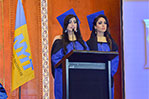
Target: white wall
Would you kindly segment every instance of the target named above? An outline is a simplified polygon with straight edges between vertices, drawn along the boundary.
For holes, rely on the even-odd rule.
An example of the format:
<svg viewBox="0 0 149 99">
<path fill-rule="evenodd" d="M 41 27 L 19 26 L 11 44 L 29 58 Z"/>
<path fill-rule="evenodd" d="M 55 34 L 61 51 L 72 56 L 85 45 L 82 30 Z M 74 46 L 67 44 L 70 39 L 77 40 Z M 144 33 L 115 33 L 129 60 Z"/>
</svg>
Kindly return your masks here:
<svg viewBox="0 0 149 99">
<path fill-rule="evenodd" d="M 123 4 L 123 8 L 124 30 L 124 55 L 125 73 L 125 93 L 126 99 L 149 99 L 149 69 L 145 69 L 144 67 L 145 63 L 145 26 L 143 22 L 143 19 L 149 19 L 149 2 L 148 0 L 144 1 L 132 1 L 124 0 Z M 149 58 L 149 55 L 147 55 L 148 56 Z"/>
</svg>

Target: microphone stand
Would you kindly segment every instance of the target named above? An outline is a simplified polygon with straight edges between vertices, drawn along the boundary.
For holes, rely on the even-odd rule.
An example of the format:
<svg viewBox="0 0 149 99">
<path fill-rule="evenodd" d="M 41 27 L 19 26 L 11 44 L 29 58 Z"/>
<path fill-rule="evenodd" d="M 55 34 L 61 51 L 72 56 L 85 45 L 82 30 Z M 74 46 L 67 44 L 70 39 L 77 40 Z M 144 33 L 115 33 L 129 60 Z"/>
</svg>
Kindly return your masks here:
<svg viewBox="0 0 149 99">
<path fill-rule="evenodd" d="M 75 45 L 74 36 L 72 34 L 72 40 L 73 46 L 73 50 L 75 50 Z M 75 35 L 75 33 L 74 28 L 72 31 L 74 32 Z"/>
</svg>

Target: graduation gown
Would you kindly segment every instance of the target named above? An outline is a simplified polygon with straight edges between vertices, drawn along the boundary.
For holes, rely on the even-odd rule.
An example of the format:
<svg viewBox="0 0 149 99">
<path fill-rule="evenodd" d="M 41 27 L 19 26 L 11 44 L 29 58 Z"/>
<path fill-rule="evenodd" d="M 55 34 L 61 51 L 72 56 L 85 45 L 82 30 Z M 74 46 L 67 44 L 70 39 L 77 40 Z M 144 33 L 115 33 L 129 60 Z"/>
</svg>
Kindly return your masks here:
<svg viewBox="0 0 149 99">
<path fill-rule="evenodd" d="M 113 77 L 116 72 L 117 72 L 119 61 L 119 55 L 115 57 L 111 62 L 111 79 L 112 85 L 111 83 L 112 87 L 111 85 L 112 89 L 111 90 L 112 95 L 112 99 L 114 99 L 114 82 Z M 92 46 L 95 41 L 96 40 L 93 40 L 92 38 L 88 40 L 87 43 L 89 47 L 90 50 L 95 50 L 95 49 L 98 51 L 110 51 L 110 47 L 109 47 L 108 43 L 104 42 L 106 43 L 101 43 L 97 42 L 97 49 L 96 48 L 95 46 Z M 114 50 L 117 51 L 119 50 Z"/>
<path fill-rule="evenodd" d="M 56 64 L 62 59 L 64 55 L 63 50 L 62 41 L 63 40 L 59 39 L 55 41 L 52 48 L 51 56 L 52 70 L 53 75 L 55 78 L 54 83 L 54 87 L 55 99 L 62 99 L 62 94 L 63 96 L 62 90 L 63 92 L 62 85 L 62 69 L 61 67 L 59 68 L 54 69 L 55 64 Z M 85 50 L 83 46 L 77 41 L 74 42 L 75 48 L 75 50 Z M 73 42 L 71 42 L 65 47 L 67 47 L 67 51 L 66 54 L 68 54 L 72 49 L 73 51 Z M 87 48 L 86 50 L 90 50 L 89 49 L 85 41 L 84 44 L 85 44 Z"/>
</svg>

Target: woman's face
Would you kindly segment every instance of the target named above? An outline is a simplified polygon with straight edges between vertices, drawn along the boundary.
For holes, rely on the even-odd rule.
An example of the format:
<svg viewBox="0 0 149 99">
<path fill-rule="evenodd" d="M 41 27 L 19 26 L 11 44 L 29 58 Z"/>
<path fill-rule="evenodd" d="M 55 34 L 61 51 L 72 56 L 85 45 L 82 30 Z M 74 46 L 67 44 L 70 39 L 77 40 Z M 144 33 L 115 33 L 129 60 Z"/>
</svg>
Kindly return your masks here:
<svg viewBox="0 0 149 99">
<path fill-rule="evenodd" d="M 77 29 L 77 21 L 75 17 L 71 17 L 73 18 L 69 19 L 69 22 L 67 28 L 68 32 L 76 31 Z"/>
<path fill-rule="evenodd" d="M 96 23 L 96 26 L 94 26 L 95 30 L 98 32 L 104 33 L 107 29 L 107 24 L 106 20 L 102 17 L 100 17 Z"/>
</svg>

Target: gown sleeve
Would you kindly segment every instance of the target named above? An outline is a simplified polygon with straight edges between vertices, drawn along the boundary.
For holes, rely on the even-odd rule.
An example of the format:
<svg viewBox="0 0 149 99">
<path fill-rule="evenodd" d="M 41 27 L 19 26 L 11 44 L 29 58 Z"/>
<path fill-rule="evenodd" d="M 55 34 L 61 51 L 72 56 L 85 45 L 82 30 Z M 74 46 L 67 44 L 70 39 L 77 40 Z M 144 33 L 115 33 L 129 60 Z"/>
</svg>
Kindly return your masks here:
<svg viewBox="0 0 149 99">
<path fill-rule="evenodd" d="M 117 71 L 119 63 L 119 55 L 115 57 L 111 62 L 111 71 L 113 77 L 114 75 Z"/>
<path fill-rule="evenodd" d="M 51 63 L 52 67 L 51 65 L 52 73 L 53 77 L 55 78 L 55 70 L 54 66 L 62 59 L 63 55 L 62 44 L 62 40 L 59 39 L 57 40 L 53 43 L 51 54 Z"/>
<path fill-rule="evenodd" d="M 7 96 L 6 92 L 1 83 L 0 84 L 0 99 L 7 99 L 8 96 Z"/>
</svg>

